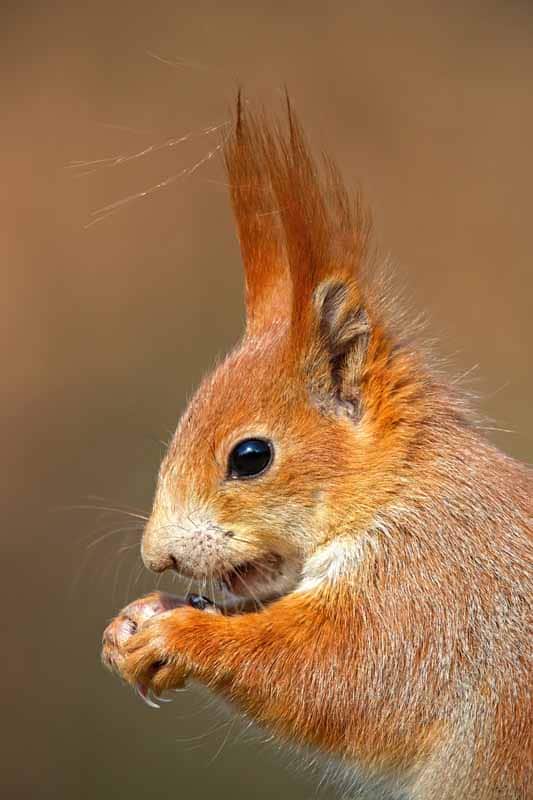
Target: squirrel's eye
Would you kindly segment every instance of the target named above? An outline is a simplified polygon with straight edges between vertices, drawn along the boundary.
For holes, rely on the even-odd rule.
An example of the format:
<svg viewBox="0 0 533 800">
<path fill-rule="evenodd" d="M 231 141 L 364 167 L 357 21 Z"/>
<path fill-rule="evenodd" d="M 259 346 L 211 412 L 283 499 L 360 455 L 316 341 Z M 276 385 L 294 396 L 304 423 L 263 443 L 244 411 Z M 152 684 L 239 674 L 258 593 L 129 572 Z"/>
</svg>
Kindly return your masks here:
<svg viewBox="0 0 533 800">
<path fill-rule="evenodd" d="M 273 456 L 273 448 L 271 443 L 267 440 L 250 438 L 242 441 L 235 446 L 230 454 L 228 468 L 230 478 L 248 478 L 257 476 L 265 470 L 271 463 Z"/>
</svg>

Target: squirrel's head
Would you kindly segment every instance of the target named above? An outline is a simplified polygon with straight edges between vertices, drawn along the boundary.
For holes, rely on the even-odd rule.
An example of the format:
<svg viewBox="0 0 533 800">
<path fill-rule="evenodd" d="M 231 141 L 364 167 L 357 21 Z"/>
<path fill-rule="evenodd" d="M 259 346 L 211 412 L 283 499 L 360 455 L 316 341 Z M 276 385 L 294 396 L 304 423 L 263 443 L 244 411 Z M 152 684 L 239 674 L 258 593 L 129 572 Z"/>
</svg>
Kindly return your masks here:
<svg viewBox="0 0 533 800">
<path fill-rule="evenodd" d="M 365 531 L 379 508 L 396 494 L 402 464 L 412 456 L 412 419 L 426 389 L 413 365 L 414 354 L 391 339 L 361 277 L 369 226 L 358 204 L 350 202 L 330 161 L 320 171 L 309 156 L 302 133 L 289 108 L 287 132 L 260 117 L 243 112 L 239 104 L 235 130 L 224 148 L 245 271 L 247 331 L 242 343 L 202 384 L 183 417 L 162 465 L 152 515 L 143 538 L 143 559 L 155 571 L 172 568 L 185 575 L 221 581 L 235 594 L 261 599 L 289 592 L 297 585 L 311 556 L 323 545 L 347 532 Z"/>
</svg>

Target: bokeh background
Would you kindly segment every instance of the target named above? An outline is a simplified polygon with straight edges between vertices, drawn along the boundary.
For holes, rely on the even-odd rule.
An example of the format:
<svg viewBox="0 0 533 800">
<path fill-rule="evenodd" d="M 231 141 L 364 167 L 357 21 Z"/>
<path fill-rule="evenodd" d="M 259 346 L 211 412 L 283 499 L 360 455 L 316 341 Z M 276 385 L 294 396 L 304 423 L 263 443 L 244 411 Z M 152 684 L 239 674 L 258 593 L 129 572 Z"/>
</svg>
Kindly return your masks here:
<svg viewBox="0 0 533 800">
<path fill-rule="evenodd" d="M 2 533 L 4 704 L 2 719 L 3 796 L 11 798 L 115 798 L 308 797 L 315 793 L 314 780 L 286 765 L 291 759 L 232 719 L 197 688 L 157 712 L 147 708 L 99 666 L 99 639 L 106 620 L 128 600 L 154 587 L 155 579 L 139 568 L 139 518 L 101 507 L 147 512 L 163 446 L 199 377 L 238 337 L 243 320 L 239 258 L 219 153 L 221 130 L 208 131 L 227 120 L 237 84 L 243 84 L 248 95 L 276 108 L 286 83 L 315 146 L 335 155 L 348 182 L 361 187 L 374 211 L 377 244 L 383 257 L 391 256 L 414 304 L 430 317 L 429 333 L 479 394 L 481 410 L 495 420 L 487 434 L 516 457 L 532 459 L 530 340 L 532 277 L 533 8 L 529 2 L 383 2 L 372 0 L 237 2 L 123 1 L 80 3 L 26 1 L 1 4 L 0 84 L 2 88 L 0 226 L 3 321 L 4 519 Z"/>
</svg>

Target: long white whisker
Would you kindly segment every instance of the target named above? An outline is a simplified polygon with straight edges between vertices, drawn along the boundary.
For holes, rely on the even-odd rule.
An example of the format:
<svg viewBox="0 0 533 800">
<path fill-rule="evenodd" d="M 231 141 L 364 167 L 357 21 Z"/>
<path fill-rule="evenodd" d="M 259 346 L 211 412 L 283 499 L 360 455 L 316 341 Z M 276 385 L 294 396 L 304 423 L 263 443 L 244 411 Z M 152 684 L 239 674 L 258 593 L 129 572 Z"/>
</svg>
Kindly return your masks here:
<svg viewBox="0 0 533 800">
<path fill-rule="evenodd" d="M 221 744 L 215 753 L 210 760 L 210 764 L 214 763 L 214 762 L 222 752 L 228 741 L 229 737 L 233 730 L 237 719 L 235 715 L 227 724 L 227 730 Z"/>
<path fill-rule="evenodd" d="M 111 506 L 82 504 L 80 505 L 57 507 L 50 510 L 55 511 L 86 510 L 93 511 L 98 511 L 123 514 L 130 517 L 147 522 L 149 518 L 148 516 L 144 514 L 134 513 L 123 508 Z"/>
<path fill-rule="evenodd" d="M 150 513 L 146 509 L 137 507 L 123 502 L 115 502 L 109 499 L 104 496 L 96 495 L 88 495 L 87 500 L 96 502 L 100 504 L 113 505 L 119 509 L 137 513 L 145 515 Z"/>
<path fill-rule="evenodd" d="M 140 560 L 140 564 L 139 564 L 133 584 L 133 589 L 137 585 L 142 575 L 145 568 L 141 558 Z"/>
<path fill-rule="evenodd" d="M 132 527 L 130 526 L 126 527 L 122 526 L 124 527 L 117 528 L 107 532 L 99 536 L 87 544 L 87 549 L 91 549 L 106 539 L 119 533 L 136 533 L 138 534 L 142 532 L 142 527 Z"/>
<path fill-rule="evenodd" d="M 232 570 L 245 587 L 259 607 L 263 610 L 266 609 L 264 605 L 254 593 L 242 575 L 238 571 L 235 567 L 231 567 Z"/>
</svg>

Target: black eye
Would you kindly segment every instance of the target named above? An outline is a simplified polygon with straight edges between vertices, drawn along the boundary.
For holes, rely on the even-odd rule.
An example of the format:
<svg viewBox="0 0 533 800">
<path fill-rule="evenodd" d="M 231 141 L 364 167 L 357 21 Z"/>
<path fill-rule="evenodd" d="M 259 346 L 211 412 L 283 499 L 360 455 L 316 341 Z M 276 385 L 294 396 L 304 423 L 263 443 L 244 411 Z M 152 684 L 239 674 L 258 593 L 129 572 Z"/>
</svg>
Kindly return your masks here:
<svg viewBox="0 0 533 800">
<path fill-rule="evenodd" d="M 233 478 L 247 478 L 256 476 L 263 472 L 271 463 L 273 456 L 273 449 L 271 444 L 268 440 L 251 438 L 242 441 L 236 445 L 230 453 L 229 462 L 229 476 Z"/>
</svg>

